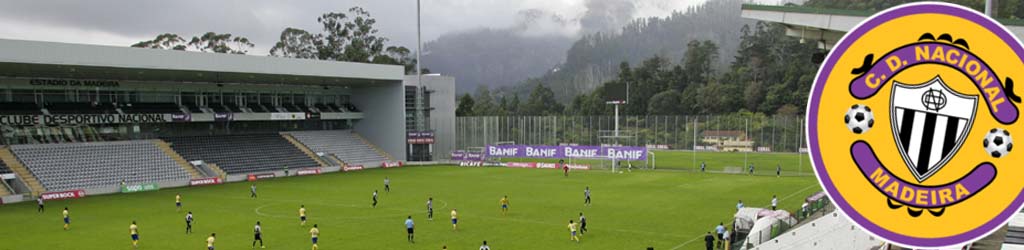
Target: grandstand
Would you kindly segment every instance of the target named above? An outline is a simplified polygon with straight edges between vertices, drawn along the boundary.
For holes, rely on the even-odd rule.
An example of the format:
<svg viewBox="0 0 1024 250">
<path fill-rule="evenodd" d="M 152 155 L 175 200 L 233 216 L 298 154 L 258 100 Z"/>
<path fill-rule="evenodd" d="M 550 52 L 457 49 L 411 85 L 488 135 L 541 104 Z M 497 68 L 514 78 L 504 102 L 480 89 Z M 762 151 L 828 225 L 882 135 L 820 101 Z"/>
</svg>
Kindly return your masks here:
<svg viewBox="0 0 1024 250">
<path fill-rule="evenodd" d="M 0 174 L 5 177 L 0 198 L 0 204 L 30 200 L 44 193 L 78 191 L 92 195 L 121 192 L 121 184 L 158 184 L 162 187 L 188 186 L 191 180 L 218 177 L 233 181 L 246 179 L 247 175 L 353 164 L 379 166 L 385 161 L 404 161 L 406 154 L 405 76 L 401 66 L 266 57 L 0 39 L 0 162 Z M 310 148 L 329 155 L 333 160 L 318 156 Z"/>
<path fill-rule="evenodd" d="M 311 150 L 315 152 L 335 157 L 344 163 L 352 165 L 377 166 L 383 162 L 389 160 L 389 158 L 376 149 L 370 144 L 367 143 L 356 134 L 349 130 L 325 130 L 321 131 L 294 131 L 285 133 L 292 136 Z"/>
<path fill-rule="evenodd" d="M 63 190 L 84 189 L 108 186 L 117 186 L 122 181 L 129 183 L 147 183 L 177 180 L 188 180 L 196 176 L 190 174 L 149 140 L 53 144 L 14 145 L 10 148 L 15 154 L 47 190 Z"/>
<path fill-rule="evenodd" d="M 186 159 L 190 161 L 201 161 L 209 163 L 214 163 L 228 174 L 267 172 L 289 168 L 295 169 L 320 166 L 317 162 L 309 157 L 278 134 L 249 134 L 244 135 L 193 136 L 189 137 L 168 137 L 162 138 L 170 143 L 172 148 Z"/>
</svg>

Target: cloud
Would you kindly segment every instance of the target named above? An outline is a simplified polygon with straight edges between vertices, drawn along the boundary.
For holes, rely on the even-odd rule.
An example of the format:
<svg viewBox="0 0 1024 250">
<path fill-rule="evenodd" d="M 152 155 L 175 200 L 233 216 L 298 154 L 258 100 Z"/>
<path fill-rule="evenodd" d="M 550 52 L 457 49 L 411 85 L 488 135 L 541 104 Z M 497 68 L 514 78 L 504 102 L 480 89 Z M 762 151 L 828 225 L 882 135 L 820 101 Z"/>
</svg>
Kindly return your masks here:
<svg viewBox="0 0 1024 250">
<path fill-rule="evenodd" d="M 315 19 L 324 12 L 344 12 L 355 6 L 363 7 L 377 19 L 377 27 L 383 36 L 391 38 L 394 44 L 414 48 L 416 40 L 416 0 L 315 0 L 295 1 L 273 0 L 182 0 L 171 1 L 143 0 L 36 0 L 32 1 L 12 0 L 0 0 L 0 23 L 0 38 L 10 38 L 124 46 L 168 32 L 186 36 L 197 35 L 209 31 L 245 36 L 256 43 L 253 54 L 266 54 L 277 40 L 281 31 L 288 27 L 302 28 L 312 32 L 320 32 Z M 497 28 L 524 27 L 523 34 L 530 35 L 559 34 L 574 35 L 582 30 L 616 28 L 630 19 L 654 14 L 665 16 L 672 10 L 703 2 L 703 0 L 422 0 L 422 32 L 425 43 L 445 33 L 484 28 Z"/>
</svg>

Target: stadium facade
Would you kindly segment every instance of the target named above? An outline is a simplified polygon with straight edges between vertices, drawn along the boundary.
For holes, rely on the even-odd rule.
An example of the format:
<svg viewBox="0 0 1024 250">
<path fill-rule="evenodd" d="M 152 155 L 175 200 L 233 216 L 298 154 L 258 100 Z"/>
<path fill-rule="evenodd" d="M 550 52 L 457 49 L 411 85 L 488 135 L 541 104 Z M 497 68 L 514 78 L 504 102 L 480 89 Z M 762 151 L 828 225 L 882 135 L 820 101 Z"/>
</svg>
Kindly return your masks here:
<svg viewBox="0 0 1024 250">
<path fill-rule="evenodd" d="M 416 91 L 416 77 L 404 76 L 404 66 L 284 58 L 0 39 L 0 157 L 1 197 L 22 194 L 38 196 L 48 192 L 82 191 L 89 194 L 116 192 L 127 184 L 157 183 L 161 186 L 181 186 L 209 178 L 223 178 L 219 181 L 245 180 L 253 175 L 296 174 L 300 169 L 335 170 L 395 166 L 415 156 L 415 160 L 431 160 L 431 154 L 446 155 L 454 141 L 454 78 L 436 75 L 423 76 L 423 116 L 408 114 L 417 98 L 407 98 L 408 90 Z M 98 162 L 108 158 L 116 162 L 94 166 L 80 162 Z M 71 167 L 96 169 L 70 171 Z M 411 127 L 407 124 L 428 124 Z"/>
</svg>

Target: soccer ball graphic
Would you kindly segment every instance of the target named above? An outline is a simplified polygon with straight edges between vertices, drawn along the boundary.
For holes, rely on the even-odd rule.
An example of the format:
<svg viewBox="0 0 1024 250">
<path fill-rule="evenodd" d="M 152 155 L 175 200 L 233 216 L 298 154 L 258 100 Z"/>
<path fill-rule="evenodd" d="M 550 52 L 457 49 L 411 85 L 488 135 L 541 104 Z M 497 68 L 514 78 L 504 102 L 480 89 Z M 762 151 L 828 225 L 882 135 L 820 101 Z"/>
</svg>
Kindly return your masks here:
<svg viewBox="0 0 1024 250">
<path fill-rule="evenodd" d="M 865 105 L 855 104 L 845 113 L 844 121 L 846 125 L 849 130 L 856 134 L 860 134 L 865 133 L 873 127 L 874 121 L 873 113 L 869 107 Z"/>
<path fill-rule="evenodd" d="M 1012 152 L 1013 144 L 1012 138 L 1008 131 L 999 128 L 991 129 L 985 137 L 983 143 L 984 148 L 989 155 L 995 158 L 999 158 L 1007 155 L 1011 150 Z"/>
</svg>

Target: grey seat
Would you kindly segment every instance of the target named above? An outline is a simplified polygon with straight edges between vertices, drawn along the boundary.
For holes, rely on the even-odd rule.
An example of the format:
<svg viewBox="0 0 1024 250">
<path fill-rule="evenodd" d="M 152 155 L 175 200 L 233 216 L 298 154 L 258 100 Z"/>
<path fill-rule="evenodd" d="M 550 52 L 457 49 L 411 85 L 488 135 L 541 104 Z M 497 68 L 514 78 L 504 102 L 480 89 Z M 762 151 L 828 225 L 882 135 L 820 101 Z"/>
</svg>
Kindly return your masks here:
<svg viewBox="0 0 1024 250">
<path fill-rule="evenodd" d="M 51 144 L 15 145 L 10 147 L 13 152 L 46 189 L 54 191 L 116 186 L 123 180 L 129 183 L 148 183 L 175 180 L 187 180 L 192 177 L 176 162 L 149 140 L 138 140 L 134 141 L 98 142 Z"/>
</svg>

